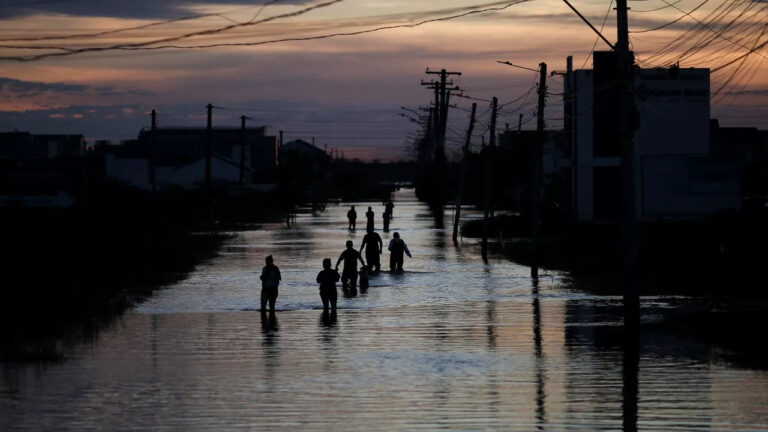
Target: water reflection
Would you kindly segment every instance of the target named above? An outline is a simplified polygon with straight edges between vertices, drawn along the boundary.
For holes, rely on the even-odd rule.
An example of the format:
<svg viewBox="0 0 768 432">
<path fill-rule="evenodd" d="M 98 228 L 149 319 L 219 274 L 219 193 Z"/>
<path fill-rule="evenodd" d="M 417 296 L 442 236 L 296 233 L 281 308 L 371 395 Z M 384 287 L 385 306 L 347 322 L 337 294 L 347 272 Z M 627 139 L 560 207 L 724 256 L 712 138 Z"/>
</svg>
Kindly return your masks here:
<svg viewBox="0 0 768 432">
<path fill-rule="evenodd" d="M 639 340 L 637 327 L 629 325 L 625 325 L 623 362 L 622 367 L 622 376 L 623 384 L 622 389 L 623 401 L 622 405 L 623 413 L 623 428 L 624 432 L 636 432 L 638 428 L 639 364 L 640 359 L 639 354 Z"/>
<path fill-rule="evenodd" d="M 337 312 L 333 311 L 324 310 L 320 316 L 320 322 L 321 326 L 325 328 L 332 329 L 336 327 L 338 319 Z M 324 342 L 328 342 L 332 341 L 336 334 L 335 332 L 326 331 L 322 333 L 322 339 Z"/>
<path fill-rule="evenodd" d="M 535 363 L 536 389 L 536 417 L 538 430 L 544 430 L 544 426 L 546 422 L 545 411 L 545 368 L 543 354 L 541 324 L 541 314 L 539 300 L 539 282 L 538 278 L 532 278 L 532 291 L 531 295 L 532 299 L 533 333 Z"/>
</svg>

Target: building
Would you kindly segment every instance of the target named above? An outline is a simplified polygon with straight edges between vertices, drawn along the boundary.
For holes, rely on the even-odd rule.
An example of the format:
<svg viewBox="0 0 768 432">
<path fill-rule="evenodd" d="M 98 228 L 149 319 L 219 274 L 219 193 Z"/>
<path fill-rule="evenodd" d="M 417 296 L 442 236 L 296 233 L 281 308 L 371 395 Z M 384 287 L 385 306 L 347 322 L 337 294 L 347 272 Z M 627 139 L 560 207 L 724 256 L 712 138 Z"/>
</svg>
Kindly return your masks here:
<svg viewBox="0 0 768 432">
<path fill-rule="evenodd" d="M 15 132 L 0 133 L 0 158 L 21 159 L 49 159 L 58 157 L 77 156 L 81 156 L 85 155 L 86 143 L 83 135 L 55 134 L 34 135 L 27 132 Z"/>
<path fill-rule="evenodd" d="M 205 182 L 205 165 L 209 140 L 211 147 L 211 178 L 213 183 L 251 183 L 260 175 L 277 166 L 278 160 L 278 143 L 276 137 L 266 135 L 266 127 L 244 129 L 236 128 L 214 128 L 210 132 L 205 128 L 157 128 L 141 131 L 137 140 L 124 142 L 125 151 L 119 154 L 107 155 L 107 171 L 109 177 L 139 188 L 160 188 L 177 187 L 189 189 L 199 186 Z M 146 183 L 142 178 L 146 171 Z"/>
<path fill-rule="evenodd" d="M 208 130 L 204 128 L 158 128 L 140 131 L 138 140 L 127 144 L 132 147 L 131 154 L 135 157 L 144 157 L 150 160 L 153 164 L 163 166 L 178 166 L 188 164 L 206 156 L 209 134 Z M 245 166 L 255 171 L 261 171 L 276 166 L 278 158 L 278 145 L 276 136 L 266 136 L 266 127 L 244 129 L 234 128 L 214 128 L 210 133 L 210 140 L 213 153 L 239 163 L 243 157 Z"/>
<path fill-rule="evenodd" d="M 739 171 L 737 162 L 716 157 L 711 153 L 709 94 L 710 74 L 708 69 L 671 67 L 655 69 L 635 69 L 634 86 L 636 125 L 634 145 L 635 207 L 638 220 L 703 217 L 717 211 L 740 208 Z M 567 93 L 573 95 L 566 107 L 565 117 L 569 123 L 565 129 L 571 134 L 573 171 L 572 216 L 577 221 L 616 220 L 621 212 L 621 150 L 619 138 L 619 96 L 615 78 L 617 61 L 614 52 L 594 52 L 594 69 L 570 71 L 566 79 Z"/>
<path fill-rule="evenodd" d="M 172 188 L 193 189 L 204 185 L 205 181 L 205 157 L 184 165 L 174 166 L 158 166 L 155 170 L 155 183 L 157 188 L 162 189 Z M 211 161 L 211 182 L 214 184 L 237 184 L 240 180 L 240 164 L 217 154 L 214 154 Z M 253 182 L 253 171 L 246 167 L 245 174 L 244 183 L 249 184 Z"/>
<path fill-rule="evenodd" d="M 283 164 L 289 162 L 289 160 L 302 160 L 307 162 L 315 168 L 319 167 L 330 162 L 331 158 L 326 152 L 310 143 L 300 139 L 298 139 L 286 143 L 280 146 L 279 155 L 280 163 Z"/>
</svg>

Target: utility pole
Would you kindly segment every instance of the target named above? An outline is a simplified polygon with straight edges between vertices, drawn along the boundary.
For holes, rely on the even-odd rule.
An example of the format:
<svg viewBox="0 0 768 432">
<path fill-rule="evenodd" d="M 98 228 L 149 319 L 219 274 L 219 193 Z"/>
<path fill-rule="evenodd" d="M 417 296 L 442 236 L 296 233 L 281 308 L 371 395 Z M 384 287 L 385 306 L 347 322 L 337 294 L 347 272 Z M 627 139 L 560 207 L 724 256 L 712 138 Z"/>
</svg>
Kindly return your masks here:
<svg viewBox="0 0 768 432">
<path fill-rule="evenodd" d="M 213 105 L 211 104 L 206 105 L 207 111 L 207 122 L 206 149 L 205 172 L 205 184 L 206 190 L 210 190 L 211 182 L 211 174 L 212 152 L 212 113 Z"/>
<path fill-rule="evenodd" d="M 239 182 L 242 186 L 245 182 L 245 172 L 246 150 L 246 120 L 249 118 L 244 115 L 240 116 L 241 122 L 240 150 L 240 173 Z"/>
<path fill-rule="evenodd" d="M 631 75 L 634 62 L 633 56 L 629 49 L 627 6 L 627 0 L 617 0 L 617 42 L 615 47 L 618 66 L 618 80 L 620 99 L 620 122 L 619 129 L 622 159 L 622 173 L 623 253 L 625 280 L 624 300 L 625 318 L 625 324 L 634 328 L 639 322 L 639 293 L 635 278 L 638 256 L 638 243 L 637 223 L 635 211 L 634 145 L 634 127 L 633 123 L 634 105 L 632 88 L 633 84 Z"/>
<path fill-rule="evenodd" d="M 461 208 L 464 190 L 464 186 L 468 161 L 469 148 L 474 127 L 477 105 L 476 103 L 473 103 L 471 113 L 470 120 L 465 141 L 463 148 L 463 155 L 461 165 L 460 179 L 458 195 L 456 200 L 455 209 L 455 216 L 452 237 L 455 246 L 457 244 L 458 232 L 460 224 Z"/>
<path fill-rule="evenodd" d="M 483 260 L 487 262 L 488 237 L 489 225 L 489 220 L 491 205 L 492 172 L 493 154 L 495 151 L 496 138 L 495 140 L 497 111 L 498 101 L 496 97 L 492 98 L 492 110 L 490 126 L 490 135 L 489 146 L 483 149 L 484 155 L 484 172 L 485 176 L 484 187 L 484 207 L 483 232 L 481 252 Z"/>
<path fill-rule="evenodd" d="M 281 130 L 279 132 L 279 142 L 278 146 L 282 146 L 284 143 L 283 136 L 284 138 L 284 132 L 285 131 Z"/>
<path fill-rule="evenodd" d="M 156 171 L 157 153 L 157 149 L 155 143 L 155 138 L 157 122 L 156 123 L 157 114 L 156 110 L 152 108 L 151 115 L 151 132 L 147 135 L 149 135 L 149 147 L 150 145 L 149 154 L 149 180 L 153 191 L 155 191 L 156 181 Z"/>
<path fill-rule="evenodd" d="M 617 60 L 617 79 L 619 87 L 620 117 L 619 131 L 622 159 L 622 172 L 621 176 L 623 225 L 622 223 L 624 274 L 624 293 L 623 297 L 625 338 L 624 345 L 624 356 L 622 372 L 623 380 L 623 431 L 637 431 L 637 424 L 639 352 L 639 339 L 638 332 L 640 321 L 640 310 L 639 291 L 636 279 L 638 259 L 638 229 L 635 208 L 635 195 L 634 118 L 635 113 L 632 72 L 634 67 L 633 55 L 629 50 L 627 0 L 617 0 L 617 42 L 615 48 Z"/>
<path fill-rule="evenodd" d="M 544 111 L 546 100 L 546 96 L 547 86 L 546 82 L 547 76 L 547 64 L 543 62 L 539 64 L 540 70 L 540 76 L 538 90 L 537 125 L 537 134 L 534 145 L 533 158 L 533 170 L 531 202 L 531 222 L 532 244 L 532 256 L 531 277 L 538 280 L 538 271 L 540 242 L 539 235 L 540 210 L 542 179 L 542 150 L 545 139 L 544 130 L 545 126 L 544 117 Z"/>
<path fill-rule="evenodd" d="M 519 114 L 518 127 L 518 132 L 520 132 L 522 127 L 522 124 L 523 114 Z"/>
<path fill-rule="evenodd" d="M 426 85 L 435 90 L 435 114 L 433 119 L 435 135 L 435 148 L 436 162 L 441 163 L 445 161 L 445 142 L 448 112 L 448 99 L 449 99 L 447 86 L 454 84 L 448 81 L 448 77 L 452 75 L 461 76 L 462 72 L 449 72 L 444 69 L 437 71 L 431 71 L 427 69 L 425 74 L 432 75 L 439 75 L 439 81 L 432 81 L 428 83 L 422 82 L 422 85 Z"/>
</svg>

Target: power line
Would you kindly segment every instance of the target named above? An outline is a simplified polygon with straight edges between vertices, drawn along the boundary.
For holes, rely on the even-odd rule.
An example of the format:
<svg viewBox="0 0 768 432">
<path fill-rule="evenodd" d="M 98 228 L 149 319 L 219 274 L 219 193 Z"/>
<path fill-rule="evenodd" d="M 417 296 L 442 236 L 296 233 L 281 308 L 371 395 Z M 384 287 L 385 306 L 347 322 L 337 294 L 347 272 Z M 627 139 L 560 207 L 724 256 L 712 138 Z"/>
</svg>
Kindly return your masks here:
<svg viewBox="0 0 768 432">
<path fill-rule="evenodd" d="M 443 21 L 447 21 L 481 13 L 504 10 L 514 5 L 531 1 L 533 0 L 519 0 L 511 3 L 508 3 L 501 7 L 495 7 L 470 11 L 455 15 L 424 20 L 416 23 L 408 24 L 397 24 L 356 31 L 331 33 L 331 34 L 301 37 L 293 37 L 253 42 L 242 42 L 220 43 L 196 45 L 170 45 L 117 48 L 121 50 L 153 50 L 176 49 L 204 49 L 226 47 L 251 46 L 257 46 L 278 43 L 307 41 L 349 36 L 354 36 L 388 30 L 404 28 L 415 28 L 426 24 Z"/>
<path fill-rule="evenodd" d="M 683 15 L 682 15 L 675 19 L 659 26 L 653 28 L 641 30 L 633 31 L 628 32 L 630 33 L 645 33 L 654 31 L 662 29 L 667 27 L 678 22 L 687 16 L 690 16 L 691 13 L 697 10 L 709 2 L 711 0 L 704 0 L 692 10 L 688 12 L 683 11 Z"/>
<path fill-rule="evenodd" d="M 630 9 L 629 12 L 635 13 L 639 13 L 654 12 L 668 8 L 681 2 L 683 0 L 677 0 L 671 4 L 667 3 L 666 5 L 656 8 L 652 9 L 642 10 Z"/>
<path fill-rule="evenodd" d="M 583 70 L 586 65 L 594 52 L 597 45 L 600 39 L 598 35 L 595 39 L 593 46 L 588 56 L 585 60 L 581 67 Z M 600 28 L 600 32 L 602 32 L 612 9 L 613 3 L 614 0 L 610 0 L 609 5 L 602 23 Z M 677 0 L 680 1 L 682 0 Z"/>
<path fill-rule="evenodd" d="M 298 10 L 281 14 L 255 21 L 230 25 L 213 29 L 191 32 L 175 36 L 168 37 L 151 41 L 122 44 L 117 44 L 104 47 L 89 47 L 74 49 L 68 51 L 55 53 L 49 53 L 32 56 L 16 56 L 0 57 L 0 60 L 33 61 L 51 57 L 59 57 L 92 52 L 99 52 L 126 49 L 138 49 L 142 47 L 147 47 L 161 43 L 178 41 L 197 36 L 207 36 L 224 32 L 237 28 L 242 28 L 286 18 L 302 15 L 315 10 L 331 6 L 345 0 L 330 0 L 311 5 Z"/>
<path fill-rule="evenodd" d="M 50 40 L 64 40 L 75 39 L 94 38 L 131 31 L 145 29 L 175 23 L 200 19 L 210 17 L 220 17 L 228 13 L 232 13 L 254 8 L 256 6 L 247 6 L 228 10 L 223 12 L 200 14 L 165 20 L 134 26 L 125 27 L 97 32 L 75 34 L 33 37 L 0 39 L 0 42 L 32 42 Z M 251 21 L 255 19 L 261 12 L 264 8 L 281 0 L 271 0 L 261 6 L 256 16 Z"/>
<path fill-rule="evenodd" d="M 240 23 L 212 29 L 197 31 L 150 41 L 118 44 L 102 47 L 89 47 L 74 49 L 58 47 L 64 52 L 48 53 L 31 56 L 12 56 L 0 57 L 0 60 L 27 61 L 33 61 L 51 57 L 59 57 L 85 53 L 121 50 L 152 50 L 175 49 L 199 49 L 238 46 L 256 46 L 283 42 L 315 40 L 343 36 L 352 36 L 392 29 L 417 27 L 428 23 L 451 20 L 481 13 L 504 10 L 514 5 L 533 0 L 519 0 L 512 2 L 495 2 L 463 8 L 455 8 L 451 10 L 465 10 L 465 12 L 453 15 L 424 20 L 416 23 L 391 25 L 351 32 L 342 32 L 322 35 L 303 37 L 293 37 L 254 42 L 241 42 L 192 45 L 156 45 L 168 42 L 173 42 L 187 39 L 198 36 L 208 36 L 229 31 L 236 28 L 248 27 L 280 19 L 302 15 L 313 10 L 330 6 L 345 0 L 329 0 L 296 11 L 273 16 L 259 20 Z M 487 5 L 502 5 L 498 7 L 477 8 Z M 24 46 L 17 46 L 13 48 L 21 49 L 28 48 Z"/>
</svg>

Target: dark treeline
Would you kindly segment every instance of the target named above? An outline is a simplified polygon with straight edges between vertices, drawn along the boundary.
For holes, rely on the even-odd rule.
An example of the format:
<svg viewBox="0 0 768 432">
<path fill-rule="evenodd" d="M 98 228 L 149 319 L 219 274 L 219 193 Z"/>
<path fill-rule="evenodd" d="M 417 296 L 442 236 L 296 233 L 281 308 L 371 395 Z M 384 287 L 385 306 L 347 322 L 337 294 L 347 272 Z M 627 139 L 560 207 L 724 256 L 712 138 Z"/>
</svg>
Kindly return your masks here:
<svg viewBox="0 0 768 432">
<path fill-rule="evenodd" d="M 213 255 L 224 236 L 209 232 L 199 232 L 201 216 L 207 213 L 207 201 L 201 192 L 189 191 L 148 192 L 135 190 L 105 180 L 98 172 L 98 163 L 90 157 L 58 162 L 55 172 L 64 175 L 57 183 L 73 195 L 72 206 L 5 206 L 0 209 L 1 236 L 0 269 L 2 276 L 2 345 L 0 356 L 6 360 L 47 359 L 60 355 L 57 345 L 62 337 L 91 332 L 161 285 L 181 278 L 203 259 Z M 19 187 L 18 181 L 9 179 Z"/>
</svg>

